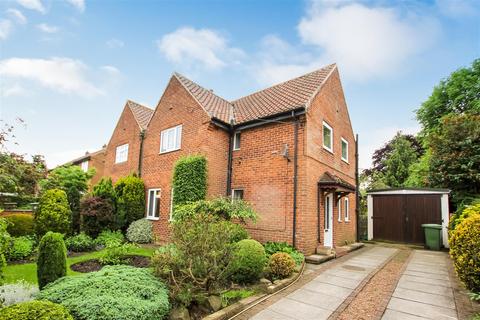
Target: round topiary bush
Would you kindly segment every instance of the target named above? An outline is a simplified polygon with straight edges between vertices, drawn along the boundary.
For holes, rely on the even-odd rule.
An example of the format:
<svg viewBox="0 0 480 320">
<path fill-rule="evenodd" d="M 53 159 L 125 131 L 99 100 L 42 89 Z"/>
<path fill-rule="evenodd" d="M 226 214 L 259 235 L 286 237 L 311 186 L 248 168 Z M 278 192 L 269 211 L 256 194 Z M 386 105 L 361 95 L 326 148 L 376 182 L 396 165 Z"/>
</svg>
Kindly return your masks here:
<svg viewBox="0 0 480 320">
<path fill-rule="evenodd" d="M 264 247 L 258 242 L 252 239 L 246 239 L 238 242 L 235 247 L 231 260 L 228 267 L 230 276 L 232 280 L 238 283 L 250 283 L 259 279 L 266 263 L 266 257 Z"/>
<path fill-rule="evenodd" d="M 138 220 L 131 223 L 127 230 L 126 234 L 127 238 L 130 242 L 139 243 L 151 243 L 153 240 L 153 227 L 151 221 L 143 218 Z"/>
<path fill-rule="evenodd" d="M 57 232 L 65 234 L 70 231 L 71 221 L 71 212 L 65 191 L 58 189 L 52 189 L 44 192 L 41 196 L 38 209 L 35 214 L 34 221 L 36 234 L 40 237 L 49 231 Z"/>
<path fill-rule="evenodd" d="M 155 277 L 150 270 L 125 266 L 107 266 L 99 271 L 73 277 L 65 277 L 49 285 L 37 295 L 37 299 L 44 299 L 59 303 L 68 308 L 76 320 L 128 320 L 132 319 L 151 320 L 165 318 L 169 312 L 168 292 L 164 284 Z"/>
<path fill-rule="evenodd" d="M 63 235 L 59 233 L 48 232 L 41 239 L 38 250 L 39 252 L 37 263 L 37 277 L 40 291 L 48 284 L 66 275 L 67 266 L 66 265 L 66 247 L 63 239 Z"/>
<path fill-rule="evenodd" d="M 9 223 L 7 230 L 10 235 L 14 237 L 26 236 L 34 234 L 34 220 L 33 215 L 27 214 L 13 214 L 5 217 L 5 218 Z"/>
<path fill-rule="evenodd" d="M 89 236 L 83 232 L 79 234 L 66 239 L 65 244 L 67 248 L 69 251 L 78 252 L 84 252 L 93 250 L 95 247 L 95 243 L 93 239 Z"/>
<path fill-rule="evenodd" d="M 288 277 L 295 271 L 296 264 L 293 258 L 287 253 L 282 252 L 278 252 L 270 256 L 268 263 L 268 270 L 273 279 L 283 279 Z"/>
<path fill-rule="evenodd" d="M 61 305 L 47 301 L 31 301 L 15 304 L 5 308 L 0 309 L 0 319 L 5 320 L 73 320 L 73 318 L 65 307 Z"/>
<path fill-rule="evenodd" d="M 478 214 L 473 214 L 463 220 L 461 223 L 457 225 L 450 238 L 450 254 L 454 262 L 456 271 L 460 279 L 471 292 L 480 292 L 480 219 L 480 214 Z"/>
</svg>

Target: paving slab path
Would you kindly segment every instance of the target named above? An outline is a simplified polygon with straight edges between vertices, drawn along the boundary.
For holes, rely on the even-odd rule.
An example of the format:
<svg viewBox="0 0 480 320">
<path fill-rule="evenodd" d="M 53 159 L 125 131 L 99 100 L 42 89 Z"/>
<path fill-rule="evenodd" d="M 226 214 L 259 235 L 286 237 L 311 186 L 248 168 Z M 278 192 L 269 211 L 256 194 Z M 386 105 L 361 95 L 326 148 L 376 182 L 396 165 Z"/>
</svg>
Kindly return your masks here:
<svg viewBox="0 0 480 320">
<path fill-rule="evenodd" d="M 333 312 L 346 300 L 368 275 L 383 265 L 393 254 L 397 252 L 397 249 L 377 246 L 369 248 L 359 254 L 354 256 L 331 268 L 326 269 L 311 281 L 266 308 L 249 319 L 260 320 L 291 320 L 328 319 Z"/>
<path fill-rule="evenodd" d="M 415 250 L 412 257 L 402 275 L 383 315 L 382 320 L 409 320 L 436 319 L 440 320 L 447 319 L 457 319 L 457 313 L 447 265 L 450 261 L 447 253 L 419 250 Z"/>
</svg>

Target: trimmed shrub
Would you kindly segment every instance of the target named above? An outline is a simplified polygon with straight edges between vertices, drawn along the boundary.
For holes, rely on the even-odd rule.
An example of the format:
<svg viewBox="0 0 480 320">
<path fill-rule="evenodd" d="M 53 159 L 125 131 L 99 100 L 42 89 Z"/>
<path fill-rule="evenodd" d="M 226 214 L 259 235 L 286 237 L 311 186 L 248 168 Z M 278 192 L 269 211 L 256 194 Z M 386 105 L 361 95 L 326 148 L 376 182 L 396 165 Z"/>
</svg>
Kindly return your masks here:
<svg viewBox="0 0 480 320">
<path fill-rule="evenodd" d="M 450 254 L 453 260 L 457 274 L 461 280 L 470 291 L 475 292 L 480 292 L 480 219 L 480 213 L 470 215 L 470 216 L 457 225 L 450 238 Z"/>
<path fill-rule="evenodd" d="M 114 218 L 114 213 L 113 206 L 110 200 L 97 197 L 90 196 L 82 199 L 80 207 L 81 221 L 81 227 L 82 231 L 89 235 L 93 237 L 97 237 L 102 230 L 108 229 L 113 230 L 115 225 Z"/>
<path fill-rule="evenodd" d="M 118 230 L 117 231 L 105 230 L 104 229 L 94 241 L 95 245 L 105 247 L 110 246 L 114 244 L 122 244 L 124 241 L 124 236 L 122 232 Z"/>
<path fill-rule="evenodd" d="M 143 180 L 133 175 L 131 176 L 123 177 L 118 180 L 115 185 L 115 193 L 117 197 L 117 228 L 124 230 L 134 221 L 143 218 L 145 215 L 145 189 Z"/>
<path fill-rule="evenodd" d="M 99 271 L 72 277 L 65 277 L 49 285 L 37 295 L 37 299 L 44 299 L 59 303 L 68 308 L 76 320 L 129 320 L 133 319 L 146 320 L 163 319 L 168 315 L 169 311 L 168 293 L 165 285 L 154 277 L 150 270 L 146 269 L 127 266 L 108 266 Z"/>
<path fill-rule="evenodd" d="M 232 280 L 238 283 L 250 283 L 259 279 L 263 271 L 266 261 L 266 257 L 264 247 L 258 242 L 252 239 L 245 239 L 237 243 L 231 260 L 229 266 L 229 273 Z"/>
<path fill-rule="evenodd" d="M 127 230 L 126 237 L 130 242 L 139 243 L 151 243 L 153 240 L 153 227 L 151 221 L 143 218 L 138 220 L 131 223 Z"/>
<path fill-rule="evenodd" d="M 39 245 L 39 253 L 37 263 L 37 277 L 40 290 L 41 290 L 48 284 L 66 275 L 67 266 L 66 263 L 66 249 L 62 233 L 47 232 L 42 238 Z"/>
<path fill-rule="evenodd" d="M 173 185 L 174 191 L 173 200 L 174 206 L 205 199 L 207 190 L 207 161 L 205 157 L 200 155 L 192 155 L 190 156 L 185 156 L 179 159 L 175 164 L 173 175 Z"/>
<path fill-rule="evenodd" d="M 33 215 L 27 214 L 14 214 L 4 217 L 9 223 L 7 230 L 10 235 L 14 237 L 26 236 L 35 234 L 34 227 L 34 219 Z"/>
<path fill-rule="evenodd" d="M 73 318 L 65 307 L 48 301 L 30 301 L 12 305 L 6 308 L 0 309 L 0 319 L 5 320 L 73 320 Z"/>
<path fill-rule="evenodd" d="M 303 263 L 304 259 L 304 255 L 291 246 L 285 242 L 265 242 L 264 247 L 266 252 L 267 258 L 271 256 L 273 254 L 279 252 L 284 252 L 289 254 L 294 260 L 296 264 L 296 265 L 300 265 Z"/>
<path fill-rule="evenodd" d="M 78 252 L 84 252 L 93 250 L 95 247 L 95 243 L 93 239 L 85 233 L 81 232 L 80 234 L 70 237 L 65 240 L 65 244 L 67 248 L 69 251 Z"/>
<path fill-rule="evenodd" d="M 63 233 L 61 234 L 66 234 L 70 231 L 71 213 L 66 193 L 62 190 L 58 189 L 52 189 L 44 192 L 40 198 L 39 206 L 34 216 L 35 228 L 36 234 L 40 237 L 49 231 Z"/>
<path fill-rule="evenodd" d="M 39 291 L 37 286 L 29 283 L 23 280 L 21 280 L 15 283 L 5 284 L 0 291 L 0 300 L 4 300 L 4 306 L 7 306 L 23 302 L 29 301 L 34 299 L 34 295 Z"/>
<path fill-rule="evenodd" d="M 32 238 L 25 236 L 20 237 L 16 237 L 11 239 L 9 247 L 7 251 L 7 260 L 13 261 L 16 260 L 20 260 L 25 259 L 32 255 L 34 251 L 35 247 L 35 242 Z"/>
<path fill-rule="evenodd" d="M 296 264 L 292 257 L 287 253 L 282 252 L 278 252 L 270 256 L 268 263 L 268 270 L 273 279 L 283 279 L 288 277 L 294 272 Z"/>
</svg>

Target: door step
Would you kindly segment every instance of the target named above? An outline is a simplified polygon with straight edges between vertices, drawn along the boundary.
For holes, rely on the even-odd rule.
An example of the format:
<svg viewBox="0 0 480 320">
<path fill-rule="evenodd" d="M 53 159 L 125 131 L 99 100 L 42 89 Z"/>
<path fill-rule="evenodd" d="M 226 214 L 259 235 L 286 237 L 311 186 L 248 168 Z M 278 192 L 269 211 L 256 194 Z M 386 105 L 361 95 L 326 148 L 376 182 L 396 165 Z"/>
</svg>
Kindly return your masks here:
<svg viewBox="0 0 480 320">
<path fill-rule="evenodd" d="M 334 253 L 334 250 L 330 247 L 321 246 L 317 246 L 316 251 L 317 254 L 320 255 L 330 255 Z"/>
<path fill-rule="evenodd" d="M 312 254 L 314 255 L 307 256 L 306 255 L 305 260 L 307 263 L 314 264 L 321 264 L 325 262 L 335 258 L 335 256 L 334 254 L 326 255 Z"/>
</svg>

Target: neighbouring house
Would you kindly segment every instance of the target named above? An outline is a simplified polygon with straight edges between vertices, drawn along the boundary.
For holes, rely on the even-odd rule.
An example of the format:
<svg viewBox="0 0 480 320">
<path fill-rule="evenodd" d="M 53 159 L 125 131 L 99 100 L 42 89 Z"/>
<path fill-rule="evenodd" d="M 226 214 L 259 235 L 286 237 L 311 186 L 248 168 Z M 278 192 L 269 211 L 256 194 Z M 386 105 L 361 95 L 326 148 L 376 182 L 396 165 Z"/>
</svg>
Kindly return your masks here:
<svg viewBox="0 0 480 320">
<path fill-rule="evenodd" d="M 103 146 L 102 149 L 94 152 L 86 152 L 84 156 L 75 159 L 69 162 L 68 164 L 80 166 L 85 172 L 92 168 L 95 169 L 95 173 L 91 180 L 91 185 L 95 184 L 104 176 L 105 158 L 105 154 L 106 146 Z"/>
<path fill-rule="evenodd" d="M 224 99 L 177 73 L 173 74 L 159 102 L 154 111 L 130 101 L 126 105 L 105 152 L 104 176 L 110 176 L 113 180 L 133 172 L 140 174 L 146 185 L 146 217 L 153 221 L 155 233 L 161 241 L 168 241 L 168 229 L 172 213 L 172 177 L 174 164 L 182 156 L 193 154 L 206 155 L 208 166 L 208 197 L 225 196 L 247 200 L 259 214 L 259 222 L 247 226 L 252 237 L 261 241 L 287 241 L 308 255 L 320 247 L 337 247 L 356 240 L 356 144 L 337 66 L 333 64 L 321 69 L 232 101 Z"/>
</svg>

